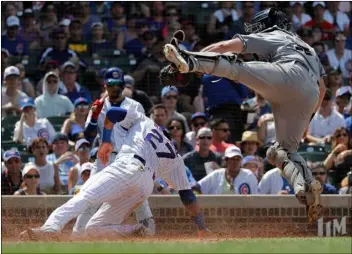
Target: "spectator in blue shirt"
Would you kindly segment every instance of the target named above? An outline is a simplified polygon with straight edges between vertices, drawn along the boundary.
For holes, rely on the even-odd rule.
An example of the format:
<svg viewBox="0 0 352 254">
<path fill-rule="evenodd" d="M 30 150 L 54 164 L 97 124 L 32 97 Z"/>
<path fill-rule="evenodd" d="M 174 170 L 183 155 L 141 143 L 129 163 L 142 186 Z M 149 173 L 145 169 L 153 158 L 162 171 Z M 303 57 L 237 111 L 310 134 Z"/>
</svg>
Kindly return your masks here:
<svg viewBox="0 0 352 254">
<path fill-rule="evenodd" d="M 82 30 L 83 36 L 84 38 L 88 38 L 91 29 L 91 25 L 96 22 L 100 22 L 101 21 L 99 16 L 91 14 L 90 2 L 82 1 L 83 2 L 78 2 L 76 6 L 74 16 L 81 22 L 82 26 Z"/>
<path fill-rule="evenodd" d="M 231 135 L 229 142 L 232 143 L 241 139 L 241 135 L 244 130 L 244 123 L 240 106 L 243 100 L 248 98 L 248 88 L 243 85 L 243 84 L 231 81 L 229 79 L 216 77 L 211 75 L 203 75 L 202 80 L 203 86 L 203 94 L 205 107 L 207 107 L 212 118 L 224 118 L 228 123 L 230 127 Z"/>
<path fill-rule="evenodd" d="M 111 10 L 110 8 L 111 13 L 111 17 L 107 19 L 106 24 L 107 28 L 111 35 L 111 38 L 116 39 L 116 37 L 118 33 L 121 29 L 126 29 L 126 18 L 124 4 L 123 2 L 111 2 Z"/>
<path fill-rule="evenodd" d="M 28 53 L 28 46 L 26 41 L 20 36 L 18 34 L 20 23 L 19 19 L 15 16 L 11 16 L 7 18 L 6 22 L 6 26 L 7 30 L 5 35 L 2 36 L 2 47 L 8 50 L 8 52 L 12 55 L 16 56 L 23 55 L 27 55 Z"/>
<path fill-rule="evenodd" d="M 308 165 L 312 170 L 312 174 L 315 179 L 320 182 L 323 188 L 322 194 L 338 194 L 336 187 L 335 187 L 330 184 L 326 183 L 327 181 L 327 171 L 324 166 L 323 163 L 324 162 L 317 162 L 313 163 L 309 161 L 308 160 Z"/>
<path fill-rule="evenodd" d="M 58 61 L 60 65 L 73 58 L 78 58 L 78 56 L 74 51 L 67 48 L 67 37 L 64 28 L 60 27 L 57 27 L 52 33 L 53 43 L 54 41 L 53 47 L 51 47 L 47 48 L 45 52 L 42 55 L 40 60 L 40 64 L 43 66 L 48 60 L 51 60 Z M 83 62 L 79 62 L 81 66 L 85 67 L 85 65 Z"/>
<path fill-rule="evenodd" d="M 63 64 L 60 68 L 61 74 L 61 78 L 62 82 L 60 82 L 59 89 L 59 93 L 68 97 L 71 101 L 74 104 L 75 100 L 81 97 L 85 98 L 90 105 L 92 101 L 90 93 L 87 88 L 83 87 L 76 82 L 77 78 L 77 69 L 74 63 L 73 63 L 69 61 Z"/>
<path fill-rule="evenodd" d="M 104 32 L 104 27 L 103 23 L 99 22 L 95 22 L 97 23 L 93 23 L 91 29 L 91 35 L 90 52 L 91 54 L 95 54 L 95 53 L 99 54 L 103 51 L 105 50 L 105 51 L 111 48 L 111 43 L 105 39 Z"/>
</svg>

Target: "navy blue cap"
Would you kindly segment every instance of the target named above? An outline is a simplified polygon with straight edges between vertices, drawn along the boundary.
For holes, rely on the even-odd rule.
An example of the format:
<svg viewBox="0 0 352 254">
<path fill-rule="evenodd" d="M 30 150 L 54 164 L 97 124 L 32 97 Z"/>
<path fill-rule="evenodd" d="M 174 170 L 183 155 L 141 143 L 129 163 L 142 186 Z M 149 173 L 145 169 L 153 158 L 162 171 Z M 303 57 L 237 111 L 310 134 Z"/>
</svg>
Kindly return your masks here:
<svg viewBox="0 0 352 254">
<path fill-rule="evenodd" d="M 197 112 L 193 114 L 192 114 L 191 118 L 192 122 L 195 118 L 201 117 L 199 118 L 205 118 L 203 119 L 208 120 L 206 114 L 202 112 Z"/>
<path fill-rule="evenodd" d="M 28 97 L 21 99 L 20 104 L 20 109 L 22 110 L 26 107 L 31 106 L 29 107 L 34 107 L 35 109 L 35 104 L 32 98 Z"/>
<path fill-rule="evenodd" d="M 80 97 L 78 98 L 74 101 L 74 105 L 76 108 L 77 105 L 82 103 L 89 104 L 87 100 L 88 99 L 82 98 L 84 97 Z"/>
<path fill-rule="evenodd" d="M 124 85 L 124 74 L 122 70 L 116 67 L 112 67 L 108 69 L 107 69 L 104 74 L 104 82 L 107 83 L 111 82 L 122 81 Z"/>
<path fill-rule="evenodd" d="M 55 143 L 57 141 L 62 140 L 68 142 L 69 140 L 68 136 L 64 134 L 60 133 L 57 133 L 53 138 L 51 142 L 51 143 Z"/>
</svg>

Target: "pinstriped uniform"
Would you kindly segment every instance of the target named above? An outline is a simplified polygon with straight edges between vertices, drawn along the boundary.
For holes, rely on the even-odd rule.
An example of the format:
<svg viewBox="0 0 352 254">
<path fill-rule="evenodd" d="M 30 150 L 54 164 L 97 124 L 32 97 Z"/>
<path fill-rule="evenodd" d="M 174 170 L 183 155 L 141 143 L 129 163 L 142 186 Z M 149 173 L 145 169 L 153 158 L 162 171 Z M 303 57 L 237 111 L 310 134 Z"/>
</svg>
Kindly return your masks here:
<svg viewBox="0 0 352 254">
<path fill-rule="evenodd" d="M 88 232 L 100 233 L 111 232 L 118 232 L 122 229 L 120 225 L 133 209 L 151 195 L 155 177 L 162 177 L 171 183 L 176 190 L 186 189 L 190 189 L 189 183 L 184 169 L 184 165 L 181 155 L 172 156 L 174 151 L 167 146 L 169 142 L 155 123 L 141 113 L 128 111 L 126 118 L 120 123 L 124 126 L 129 124 L 134 125 L 128 132 L 125 142 L 122 147 L 114 162 L 102 171 L 90 178 L 82 188 L 80 192 L 65 204 L 53 212 L 43 227 L 57 230 L 61 230 L 63 226 L 73 218 L 80 214 L 90 206 L 102 204 L 100 208 L 89 221 L 86 228 Z M 156 134 L 158 139 L 153 138 L 151 143 L 149 138 L 151 133 Z"/>
</svg>

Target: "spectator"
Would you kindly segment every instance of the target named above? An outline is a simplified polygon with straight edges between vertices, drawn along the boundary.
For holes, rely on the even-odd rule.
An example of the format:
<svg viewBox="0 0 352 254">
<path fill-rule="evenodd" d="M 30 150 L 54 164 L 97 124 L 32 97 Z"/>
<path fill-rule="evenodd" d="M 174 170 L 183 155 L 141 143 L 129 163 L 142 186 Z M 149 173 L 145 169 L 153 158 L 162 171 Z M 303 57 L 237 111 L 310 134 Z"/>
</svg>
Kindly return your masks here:
<svg viewBox="0 0 352 254">
<path fill-rule="evenodd" d="M 80 21 L 82 25 L 82 29 L 83 37 L 86 38 L 89 36 L 92 24 L 96 22 L 100 22 L 101 21 L 99 17 L 100 16 L 93 15 L 91 14 L 90 3 L 91 2 L 87 2 L 84 1 L 76 3 L 75 14 L 74 16 Z"/>
<path fill-rule="evenodd" d="M 321 63 L 325 72 L 325 73 L 329 73 L 332 69 L 332 68 L 329 61 L 328 57 L 325 52 L 320 54 L 319 53 L 319 57 L 318 55 L 320 62 L 321 60 Z"/>
<path fill-rule="evenodd" d="M 68 186 L 68 173 L 71 167 L 73 167 L 78 161 L 78 157 L 73 154 L 75 153 L 69 152 L 69 143 L 68 145 L 69 140 L 67 136 L 61 133 L 57 133 L 51 141 L 53 153 L 49 154 L 48 154 L 46 158 L 49 163 L 53 163 L 55 162 L 62 156 L 65 158 L 63 162 L 59 164 L 58 163 L 59 169 L 59 173 L 62 184 L 66 187 Z M 71 158 L 66 158 L 69 157 Z"/>
<path fill-rule="evenodd" d="M 33 164 L 31 163 L 27 163 L 22 172 L 23 180 L 22 188 L 21 188 L 13 194 L 16 195 L 43 195 L 46 194 L 42 192 L 39 187 L 40 181 L 40 172 L 38 168 Z"/>
<path fill-rule="evenodd" d="M 352 95 L 352 88 L 349 86 L 341 86 L 336 92 L 336 110 L 346 118 L 349 117 L 350 103 L 350 99 Z"/>
<path fill-rule="evenodd" d="M 151 110 L 151 119 L 159 126 L 163 128 L 166 128 L 168 119 L 167 112 L 167 111 L 166 107 L 162 104 L 157 104 L 153 106 Z"/>
<path fill-rule="evenodd" d="M 3 80 L 3 77 L 4 71 L 9 65 L 9 58 L 10 54 L 8 50 L 4 48 L 2 48 L 1 51 L 1 80 Z"/>
<path fill-rule="evenodd" d="M 327 55 L 331 66 L 335 69 L 340 69 L 342 73 L 342 77 L 346 79 L 350 77 L 350 73 L 352 72 L 352 51 L 345 48 L 346 37 L 341 33 L 339 33 L 335 36 L 334 47 L 334 48 L 327 51 Z"/>
<path fill-rule="evenodd" d="M 212 144 L 209 149 L 214 152 L 216 152 L 222 155 L 223 155 L 225 151 L 228 147 L 233 146 L 233 144 L 227 143 L 226 142 L 231 134 L 229 126 L 226 120 L 222 119 L 215 119 L 210 122 L 210 127 L 212 131 L 212 137 L 213 135 Z"/>
<path fill-rule="evenodd" d="M 47 140 L 51 140 L 56 134 L 54 129 L 51 123 L 45 118 L 37 118 L 36 113 L 36 108 L 34 102 L 31 98 L 25 98 L 21 100 L 21 118 L 15 125 L 13 141 L 16 142 L 26 144 L 30 144 L 34 139 L 39 138 L 43 138 Z"/>
<path fill-rule="evenodd" d="M 319 181 L 322 187 L 322 193 L 320 194 L 338 194 L 338 193 L 335 187 L 330 184 L 326 183 L 327 181 L 327 171 L 324 166 L 323 163 L 324 162 L 317 162 L 313 163 L 309 161 L 307 163 L 309 167 L 310 169 L 311 167 L 313 177 L 318 181 Z"/>
<path fill-rule="evenodd" d="M 346 177 L 341 181 L 341 189 L 339 190 L 339 194 L 352 194 L 352 171 L 351 171 L 349 172 L 348 172 Z"/>
<path fill-rule="evenodd" d="M 257 177 L 258 181 L 260 181 L 263 175 L 264 167 L 263 160 L 261 157 L 257 156 L 250 155 L 245 157 L 244 157 L 242 161 L 242 168 L 248 169 Z"/>
<path fill-rule="evenodd" d="M 14 66 L 10 66 L 5 69 L 4 74 L 4 84 L 5 86 L 1 89 L 2 91 L 1 101 L 2 115 L 5 116 L 9 114 L 14 114 L 19 113 L 20 109 L 19 108 L 20 103 L 22 99 L 27 98 L 27 95 L 18 89 L 19 80 L 20 74 L 20 72 L 18 68 Z"/>
<path fill-rule="evenodd" d="M 301 27 L 303 25 L 308 22 L 312 20 L 311 16 L 305 13 L 303 9 L 303 2 L 296 1 L 292 1 L 291 3 L 290 1 L 290 6 L 291 6 L 293 10 L 292 23 L 292 27 L 294 31 L 295 31 Z"/>
<path fill-rule="evenodd" d="M 41 43 L 40 39 L 40 31 L 36 25 L 35 23 L 35 19 L 34 14 L 32 9 L 28 8 L 24 10 L 23 17 L 23 27 L 20 29 L 19 34 L 29 45 L 28 44 L 29 49 L 39 49 L 41 45 L 39 44 Z"/>
<path fill-rule="evenodd" d="M 258 131 L 257 133 L 259 141 L 266 146 L 270 145 L 276 142 L 276 138 L 275 123 L 273 114 L 272 113 L 268 113 L 261 116 L 258 122 Z"/>
<path fill-rule="evenodd" d="M 20 153 L 16 150 L 8 150 L 4 152 L 3 156 L 5 168 L 6 169 L 2 170 L 1 177 L 1 195 L 13 195 L 20 187 L 22 183 L 21 166 L 21 160 Z"/>
<path fill-rule="evenodd" d="M 321 28 L 323 33 L 322 38 L 322 40 L 328 40 L 333 38 L 333 33 L 335 32 L 335 28 L 332 24 L 325 20 L 324 21 L 324 16 L 325 8 L 326 6 L 324 2 L 313 2 L 314 14 L 314 18 L 306 23 L 304 24 L 304 28 L 307 28 L 312 30 L 313 28 L 317 27 Z"/>
<path fill-rule="evenodd" d="M 30 97 L 33 99 L 35 99 L 36 95 L 34 87 L 31 81 L 27 78 L 26 79 L 26 74 L 24 65 L 21 63 L 17 63 L 16 66 L 18 68 L 20 72 L 19 89 L 25 93 Z"/>
<path fill-rule="evenodd" d="M 168 121 L 167 126 L 167 128 L 172 138 L 176 143 L 176 147 L 178 151 L 178 153 L 182 156 L 187 153 L 193 151 L 193 148 L 189 143 L 185 142 L 185 134 L 186 134 L 183 120 L 178 118 L 172 118 Z"/>
<path fill-rule="evenodd" d="M 192 124 L 191 125 L 192 131 L 188 132 L 185 137 L 185 141 L 193 146 L 194 149 L 196 146 L 196 137 L 198 132 L 200 128 L 208 126 L 206 114 L 202 112 L 197 112 L 193 114 L 192 115 L 191 120 Z"/>
<path fill-rule="evenodd" d="M 43 80 L 43 95 L 41 95 L 35 99 L 35 103 L 37 110 L 37 116 L 40 118 L 56 116 L 63 116 L 69 113 L 73 112 L 74 108 L 73 104 L 68 97 L 58 94 L 59 88 L 59 78 L 55 71 L 51 71 L 46 73 Z"/>
<path fill-rule="evenodd" d="M 242 9 L 243 15 L 237 20 L 236 20 L 230 28 L 230 32 L 225 36 L 225 39 L 230 39 L 236 34 L 246 34 L 246 32 L 244 28 L 244 24 L 247 23 L 251 23 L 252 20 L 255 12 L 254 3 L 253 1 L 244 1 L 242 4 Z"/>
<path fill-rule="evenodd" d="M 220 154 L 213 152 L 209 149 L 211 144 L 212 136 L 212 132 L 209 128 L 203 127 L 198 131 L 197 136 L 197 144 L 199 148 L 198 150 L 195 150 L 184 155 L 183 157 L 185 164 L 190 170 L 197 181 L 201 180 L 209 171 L 209 173 L 219 167 L 222 163 L 222 159 Z M 207 164 L 207 170 L 205 169 Z"/>
<path fill-rule="evenodd" d="M 240 135 L 244 130 L 244 125 L 241 107 L 243 100 L 248 98 L 248 89 L 243 84 L 235 82 L 225 78 L 221 78 L 211 75 L 203 75 L 202 82 L 203 86 L 203 95 L 205 103 L 203 103 L 209 107 L 210 118 L 224 118 L 227 122 L 231 128 L 231 132 L 229 137 L 231 142 L 235 142 L 235 141 L 240 139 Z M 213 85 L 216 81 L 216 86 Z"/>
<path fill-rule="evenodd" d="M 147 18 L 147 23 L 150 31 L 154 33 L 154 34 L 159 33 L 161 33 L 165 25 L 164 13 L 165 9 L 164 2 L 160 1 L 154 1 L 152 4 L 151 13 L 150 17 Z"/>
<path fill-rule="evenodd" d="M 81 182 L 79 179 L 79 172 L 81 168 L 84 163 L 89 162 L 90 156 L 90 143 L 85 139 L 81 139 L 76 142 L 75 147 L 75 152 L 76 154 L 79 158 L 79 162 L 73 167 L 69 170 L 68 179 L 68 193 L 72 193 L 72 188 L 77 184 L 81 184 Z"/>
<path fill-rule="evenodd" d="M 126 27 L 126 16 L 125 12 L 124 3 L 122 2 L 111 2 L 111 6 L 110 10 L 111 14 L 107 21 L 106 25 L 108 30 L 111 35 L 110 37 L 112 38 L 116 38 L 119 30 L 127 28 Z"/>
<path fill-rule="evenodd" d="M 326 49 L 327 49 L 327 45 L 320 41 L 316 42 L 315 41 L 312 45 L 312 46 L 317 54 L 318 55 L 325 53 Z"/>
<path fill-rule="evenodd" d="M 181 118 L 184 123 L 186 132 L 185 133 L 189 132 L 189 129 L 186 118 L 181 114 L 176 111 L 177 102 L 178 98 L 178 89 L 174 86 L 167 86 L 162 89 L 161 95 L 162 101 L 165 106 L 167 110 L 168 119 L 175 118 Z"/>
<path fill-rule="evenodd" d="M 96 22 L 92 24 L 91 29 L 91 35 L 90 54 L 99 54 L 111 48 L 111 43 L 105 39 L 104 32 L 104 27 L 103 23 L 99 22 Z"/>
<path fill-rule="evenodd" d="M 74 51 L 79 54 L 88 54 L 89 52 L 89 48 L 88 41 L 83 37 L 81 21 L 77 19 L 70 21 L 69 30 L 69 38 L 67 42 L 68 48 L 73 51 Z"/>
<path fill-rule="evenodd" d="M 327 82 L 327 89 L 328 87 L 331 91 L 333 97 L 333 101 L 336 101 L 336 96 L 335 98 L 338 89 L 343 85 L 343 81 L 341 73 L 342 72 L 338 69 L 331 69 L 329 73 L 328 71 Z"/>
<path fill-rule="evenodd" d="M 94 163 L 95 163 L 97 159 L 97 155 L 99 147 L 94 147 L 90 152 L 90 158 L 89 162 Z"/>
<path fill-rule="evenodd" d="M 260 194 L 267 194 L 278 195 L 295 194 L 293 188 L 283 176 L 282 177 L 281 170 L 278 168 L 273 168 L 265 173 L 262 178 L 258 186 L 259 195 Z"/>
<path fill-rule="evenodd" d="M 325 10 L 324 15 L 324 20 L 332 24 L 336 27 L 338 31 L 343 32 L 344 32 L 346 36 L 349 34 L 349 29 L 350 21 L 346 13 L 339 11 L 339 2 L 333 2 L 327 1 L 327 10 Z"/>
<path fill-rule="evenodd" d="M 247 130 L 251 130 L 255 131 L 258 127 L 258 121 L 262 115 L 269 113 L 271 113 L 271 108 L 269 104 L 259 93 L 255 92 L 255 96 L 253 98 L 243 101 L 242 106 L 243 107 L 241 107 L 243 111 L 248 111 L 247 119 L 247 123 L 248 125 Z"/>
<path fill-rule="evenodd" d="M 348 132 L 346 128 L 342 127 L 341 128 L 337 128 L 331 138 L 331 152 L 325 160 L 324 162 L 324 166 L 326 169 L 330 169 L 334 168 L 337 157 L 341 152 L 352 149 L 352 139 Z"/>
<path fill-rule="evenodd" d="M 332 104 L 332 97 L 331 90 L 327 89 L 322 103 L 320 108 L 313 118 L 309 125 L 308 133 L 307 137 L 308 141 L 316 143 L 324 143 L 329 142 L 331 136 L 335 131 L 337 129 L 341 127 L 345 127 L 346 125 L 344 118 L 341 114 L 336 111 Z"/>
<path fill-rule="evenodd" d="M 258 138 L 257 132 L 249 131 L 245 131 L 242 135 L 242 139 L 240 143 L 241 153 L 242 151 L 243 156 L 254 155 L 252 156 L 256 155 L 261 144 L 259 139 Z"/>
<path fill-rule="evenodd" d="M 229 29 L 232 23 L 236 21 L 239 17 L 233 5 L 234 3 L 230 1 L 226 2 L 220 2 L 221 8 L 217 10 L 211 15 L 207 28 L 207 34 L 212 36 L 216 38 L 217 39 L 222 39 L 229 31 Z"/>
<path fill-rule="evenodd" d="M 61 20 L 59 24 L 59 27 L 62 28 L 67 36 L 69 35 L 69 29 L 71 21 L 71 20 L 66 18 L 62 20 Z"/>
<path fill-rule="evenodd" d="M 66 119 L 62 127 L 61 132 L 62 133 L 68 136 L 70 140 L 75 141 L 83 137 L 84 135 L 84 128 L 85 124 L 89 111 L 89 105 L 86 99 L 81 97 L 75 100 L 74 105 L 75 108 L 71 115 L 68 119 Z"/>
<path fill-rule="evenodd" d="M 153 107 L 153 103 L 146 93 L 143 91 L 135 88 L 135 81 L 133 77 L 129 75 L 124 75 L 125 86 L 124 95 L 131 98 L 136 101 L 140 103 L 143 107 L 145 112 L 150 112 L 151 108 Z"/>
<path fill-rule="evenodd" d="M 59 176 L 59 171 L 57 163 L 49 163 L 46 158 L 49 150 L 49 146 L 47 140 L 43 138 L 35 138 L 29 148 L 29 152 L 34 155 L 34 160 L 33 164 L 36 166 L 40 173 L 41 177 L 41 181 L 40 190 L 48 194 L 60 194 L 61 182 Z"/>
<path fill-rule="evenodd" d="M 75 100 L 81 97 L 85 98 L 89 104 L 93 102 L 92 101 L 90 93 L 87 88 L 86 88 L 82 86 L 76 82 L 77 78 L 77 69 L 74 63 L 69 61 L 67 61 L 60 67 L 61 73 L 61 77 L 62 83 L 59 84 L 59 93 L 68 97 L 71 101 L 74 104 Z"/>
<path fill-rule="evenodd" d="M 198 35 L 196 33 L 196 29 L 195 24 L 191 21 L 187 20 L 183 22 L 182 23 L 182 30 L 184 31 L 185 35 L 185 40 L 180 44 L 180 48 L 190 51 L 192 50 L 196 42 L 200 41 L 200 39 Z"/>
<path fill-rule="evenodd" d="M 206 176 L 198 182 L 201 190 L 202 194 L 241 194 L 245 195 L 250 194 L 258 194 L 258 182 L 256 177 L 251 171 L 247 169 L 241 168 L 242 156 L 240 149 L 234 146 L 226 149 L 225 154 L 226 168 L 217 169 Z"/>
<path fill-rule="evenodd" d="M 45 46 L 49 43 L 49 39 L 50 35 L 55 28 L 57 24 L 57 15 L 56 10 L 53 4 L 49 2 L 49 3 L 41 8 L 40 19 L 39 25 L 41 33 L 41 36 L 44 40 L 44 46 Z M 54 41 L 57 38 L 53 37 Z"/>
<path fill-rule="evenodd" d="M 15 16 L 11 16 L 7 18 L 6 23 L 7 28 L 6 32 L 2 37 L 1 41 L 2 43 L 2 47 L 8 50 L 10 54 L 16 56 L 20 56 L 27 55 L 28 53 L 28 46 L 26 41 L 20 36 L 18 34 L 20 23 L 19 19 Z"/>
<path fill-rule="evenodd" d="M 80 190 L 86 181 L 89 179 L 90 175 L 91 172 L 94 167 L 94 164 L 90 162 L 83 163 L 79 170 L 78 174 L 80 178 L 79 181 L 81 183 L 80 185 L 76 184 L 72 189 L 70 194 L 73 195 L 74 195 L 78 194 Z"/>
<path fill-rule="evenodd" d="M 40 65 L 43 67 L 45 63 L 49 60 L 51 60 L 58 61 L 60 66 L 61 65 L 68 61 L 72 59 L 78 59 L 78 55 L 67 47 L 67 36 L 64 29 L 61 27 L 56 28 L 52 31 L 51 36 L 53 40 L 53 45 L 52 47 L 48 47 L 42 55 L 40 61 Z M 84 63 L 80 62 L 81 66 L 85 67 Z"/>
</svg>

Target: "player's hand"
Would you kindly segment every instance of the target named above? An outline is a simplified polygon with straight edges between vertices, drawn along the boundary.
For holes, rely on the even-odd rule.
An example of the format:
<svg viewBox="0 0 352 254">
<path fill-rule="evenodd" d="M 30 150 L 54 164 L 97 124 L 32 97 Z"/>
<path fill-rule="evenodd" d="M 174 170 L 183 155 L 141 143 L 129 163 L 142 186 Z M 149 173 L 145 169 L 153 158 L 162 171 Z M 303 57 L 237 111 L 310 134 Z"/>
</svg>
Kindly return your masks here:
<svg viewBox="0 0 352 254">
<path fill-rule="evenodd" d="M 346 150 L 347 150 L 347 149 L 346 145 L 342 144 L 338 144 L 336 147 L 336 148 L 333 149 L 333 153 L 338 154 Z"/>
<path fill-rule="evenodd" d="M 93 119 L 97 120 L 100 113 L 102 109 L 104 104 L 104 99 L 106 98 L 105 94 L 100 100 L 96 100 L 92 105 L 92 109 L 91 107 L 92 113 L 92 119 Z"/>
<path fill-rule="evenodd" d="M 109 162 L 109 160 L 110 155 L 113 151 L 113 145 L 110 143 L 105 142 L 100 145 L 98 152 L 98 158 L 104 166 L 105 165 Z"/>
</svg>

